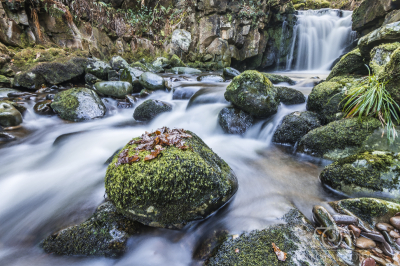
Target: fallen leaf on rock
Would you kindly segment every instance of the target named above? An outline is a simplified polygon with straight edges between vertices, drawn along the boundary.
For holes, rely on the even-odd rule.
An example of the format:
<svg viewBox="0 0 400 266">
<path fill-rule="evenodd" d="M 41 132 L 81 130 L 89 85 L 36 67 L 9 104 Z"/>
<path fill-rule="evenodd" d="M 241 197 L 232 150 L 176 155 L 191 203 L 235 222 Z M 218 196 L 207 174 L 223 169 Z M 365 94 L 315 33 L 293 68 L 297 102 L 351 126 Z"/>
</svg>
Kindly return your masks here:
<svg viewBox="0 0 400 266">
<path fill-rule="evenodd" d="M 239 249 L 237 247 L 235 250 L 236 253 L 239 253 Z"/>
<path fill-rule="evenodd" d="M 287 254 L 279 249 L 280 248 L 276 246 L 275 243 L 272 243 L 272 246 L 276 255 L 277 255 L 278 260 L 283 261 L 287 260 L 286 259 L 286 256 Z"/>
</svg>

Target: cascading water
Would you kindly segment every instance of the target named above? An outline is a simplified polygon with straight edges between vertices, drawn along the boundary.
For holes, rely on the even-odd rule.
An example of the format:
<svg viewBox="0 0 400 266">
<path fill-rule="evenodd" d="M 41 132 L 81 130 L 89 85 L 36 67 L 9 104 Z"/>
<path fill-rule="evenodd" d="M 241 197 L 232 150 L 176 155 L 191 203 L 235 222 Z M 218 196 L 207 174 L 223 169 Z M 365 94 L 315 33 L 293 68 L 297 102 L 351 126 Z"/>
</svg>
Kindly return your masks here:
<svg viewBox="0 0 400 266">
<path fill-rule="evenodd" d="M 287 63 L 287 69 L 300 70 L 329 70 L 332 64 L 338 57 L 342 55 L 346 47 L 352 44 L 356 38 L 356 34 L 352 30 L 352 12 L 348 11 L 327 9 L 316 10 L 298 11 L 297 18 L 297 23 L 294 28 L 294 35 L 292 47 Z M 291 64 L 295 60 L 294 65 Z"/>
</svg>

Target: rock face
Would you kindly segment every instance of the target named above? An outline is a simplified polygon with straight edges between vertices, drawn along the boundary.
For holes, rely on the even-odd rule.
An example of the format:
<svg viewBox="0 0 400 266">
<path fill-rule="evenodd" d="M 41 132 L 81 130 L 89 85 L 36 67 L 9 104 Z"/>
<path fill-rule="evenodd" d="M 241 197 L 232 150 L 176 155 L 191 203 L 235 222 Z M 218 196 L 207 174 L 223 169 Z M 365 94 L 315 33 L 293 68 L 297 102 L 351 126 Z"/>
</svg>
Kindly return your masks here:
<svg viewBox="0 0 400 266">
<path fill-rule="evenodd" d="M 77 255 L 94 256 L 92 255 L 111 257 L 120 257 L 126 250 L 126 244 L 129 236 L 139 233 L 144 226 L 137 222 L 133 221 L 118 213 L 115 207 L 111 202 L 105 202 L 98 207 L 96 211 L 91 217 L 81 224 L 64 229 L 44 239 L 41 243 L 41 245 L 45 252 L 60 255 Z"/>
<path fill-rule="evenodd" d="M 383 43 L 397 42 L 400 41 L 400 22 L 395 22 L 390 24 L 382 26 L 382 27 L 377 29 L 365 36 L 359 39 L 358 46 L 362 55 L 368 55 L 372 48 Z"/>
<path fill-rule="evenodd" d="M 275 87 L 278 93 L 278 95 L 280 102 L 287 105 L 300 104 L 305 102 L 306 100 L 306 98 L 303 93 L 295 89 L 286 87 Z"/>
<path fill-rule="evenodd" d="M 321 125 L 316 114 L 307 110 L 306 112 L 294 112 L 284 117 L 281 123 L 278 127 L 273 136 L 273 142 L 278 143 L 295 145 L 300 139 L 310 131 L 321 126 Z"/>
<path fill-rule="evenodd" d="M 400 43 L 396 42 L 397 43 L 387 43 L 374 47 L 371 51 L 370 55 L 371 59 L 369 65 L 374 75 L 385 75 L 385 66 L 390 62 L 390 58 L 393 53 L 399 48 L 400 48 Z"/>
<path fill-rule="evenodd" d="M 253 117 L 245 112 L 241 110 L 234 107 L 226 107 L 221 110 L 218 116 L 218 122 L 221 127 L 225 133 L 232 134 L 236 134 L 243 135 L 253 124 Z"/>
<path fill-rule="evenodd" d="M 368 69 L 365 65 L 365 63 L 359 49 L 356 49 L 343 56 L 337 64 L 336 64 L 327 78 L 327 82 L 328 81 L 334 77 L 349 74 L 368 75 Z"/>
<path fill-rule="evenodd" d="M 82 121 L 101 117 L 105 115 L 106 110 L 105 106 L 97 94 L 92 90 L 85 88 L 75 88 L 60 92 L 55 95 L 54 100 L 51 106 L 56 113 L 63 119 L 73 121 Z"/>
<path fill-rule="evenodd" d="M 107 82 L 99 82 L 94 85 L 97 91 L 105 95 L 120 98 L 124 98 L 125 96 L 133 93 L 133 89 L 132 85 L 128 82 L 118 81 L 109 81 Z"/>
<path fill-rule="evenodd" d="M 149 121 L 153 119 L 160 114 L 165 112 L 169 112 L 172 111 L 172 105 L 169 104 L 162 101 L 155 100 L 151 99 L 145 101 L 136 108 L 133 115 L 134 119 L 140 121 Z"/>
<path fill-rule="evenodd" d="M 286 76 L 279 75 L 275 74 L 267 73 L 261 73 L 265 76 L 274 84 L 283 83 L 283 82 L 287 83 L 291 85 L 294 85 L 296 82 L 288 77 Z"/>
<path fill-rule="evenodd" d="M 318 156 L 328 159 L 336 159 L 345 157 L 356 153 L 361 149 L 373 148 L 368 146 L 364 147 L 364 145 L 375 130 L 381 126 L 380 122 L 376 119 L 372 118 L 364 118 L 360 121 L 356 118 L 351 118 L 332 122 L 327 125 L 315 129 L 306 134 L 301 140 L 297 151 Z"/>
<path fill-rule="evenodd" d="M 225 94 L 225 98 L 240 109 L 254 116 L 259 117 L 266 118 L 276 113 L 278 108 L 279 102 L 277 91 L 266 77 L 257 71 L 246 71 L 234 78 L 227 88 Z"/>
<path fill-rule="evenodd" d="M 139 77 L 139 81 L 142 86 L 149 90 L 161 90 L 165 89 L 165 80 L 160 76 L 156 74 L 154 74 L 150 72 L 145 72 Z"/>
<path fill-rule="evenodd" d="M 192 220 L 203 219 L 207 217 L 219 208 L 228 202 L 237 190 L 237 178 L 228 165 L 203 142 L 197 135 L 189 131 L 184 131 L 184 134 L 191 134 L 191 138 L 184 138 L 185 144 L 190 148 L 183 150 L 173 145 L 165 147 L 155 159 L 148 161 L 140 160 L 131 164 L 117 164 L 120 155 L 116 156 L 108 167 L 105 180 L 106 192 L 119 211 L 130 218 L 154 227 L 179 228 Z M 139 146 L 130 141 L 121 151 L 131 157 L 137 153 L 139 157 L 143 158 L 151 152 L 147 151 L 138 151 L 134 149 Z M 134 142 L 141 138 L 134 138 Z M 154 132 L 150 137 L 156 136 Z"/>
<path fill-rule="evenodd" d="M 15 108 L 11 102 L 7 101 L 0 101 L 0 126 L 7 127 L 17 126 L 18 125 L 22 123 L 22 116 L 20 112 Z"/>
<path fill-rule="evenodd" d="M 350 197 L 375 197 L 398 201 L 400 198 L 400 187 L 398 181 L 400 176 L 399 171 L 399 155 L 388 152 L 375 151 L 360 153 L 341 159 L 329 165 L 321 172 L 320 179 L 323 184 Z"/>
</svg>

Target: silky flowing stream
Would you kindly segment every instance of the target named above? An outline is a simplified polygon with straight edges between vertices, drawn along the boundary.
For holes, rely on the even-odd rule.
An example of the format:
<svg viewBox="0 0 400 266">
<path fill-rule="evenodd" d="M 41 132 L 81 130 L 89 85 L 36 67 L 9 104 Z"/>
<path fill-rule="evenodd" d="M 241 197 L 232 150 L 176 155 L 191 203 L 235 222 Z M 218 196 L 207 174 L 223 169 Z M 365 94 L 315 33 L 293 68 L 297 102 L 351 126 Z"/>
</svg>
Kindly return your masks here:
<svg viewBox="0 0 400 266">
<path fill-rule="evenodd" d="M 149 98 L 166 101 L 174 105 L 172 112 L 162 114 L 150 123 L 146 124 L 135 122 L 132 116 L 134 109 L 117 109 L 115 100 L 110 98 L 104 99 L 109 110 L 106 117 L 88 122 L 74 123 L 66 122 L 55 116 L 49 117 L 36 115 L 31 111 L 25 117 L 23 128 L 16 133 L 26 136 L 19 140 L 0 147 L 0 265 L 90 265 L 97 266 L 114 265 L 118 266 L 133 265 L 194 265 L 193 253 L 204 238 L 215 229 L 226 229 L 233 233 L 265 228 L 266 225 L 275 223 L 293 204 L 310 219 L 312 206 L 334 198 L 321 187 L 318 176 L 326 162 L 309 157 L 294 154 L 290 148 L 272 144 L 271 140 L 274 130 L 284 116 L 292 112 L 305 110 L 305 104 L 288 106 L 280 105 L 278 113 L 269 119 L 259 121 L 243 136 L 225 135 L 217 122 L 218 111 L 229 105 L 223 98 L 223 91 L 229 83 L 200 83 L 192 76 L 173 75 L 183 81 L 173 82 L 173 87 L 197 90 L 205 87 L 215 89 L 215 93 L 208 95 L 215 103 L 197 105 L 185 110 L 189 100 L 172 100 L 172 92 L 155 92 Z M 239 190 L 231 202 L 208 219 L 190 224 L 181 230 L 155 229 L 129 239 L 127 253 L 118 260 L 99 257 L 73 257 L 49 255 L 40 250 L 39 242 L 51 233 L 68 226 L 77 224 L 87 219 L 104 199 L 104 177 L 107 166 L 105 161 L 132 138 L 163 126 L 188 129 L 196 133 L 219 155 L 231 166 L 238 178 Z M 285 73 L 297 81 L 297 88 L 307 95 L 317 80 L 312 78 L 318 74 L 301 73 Z M 325 73 L 317 76 L 326 78 Z"/>
</svg>

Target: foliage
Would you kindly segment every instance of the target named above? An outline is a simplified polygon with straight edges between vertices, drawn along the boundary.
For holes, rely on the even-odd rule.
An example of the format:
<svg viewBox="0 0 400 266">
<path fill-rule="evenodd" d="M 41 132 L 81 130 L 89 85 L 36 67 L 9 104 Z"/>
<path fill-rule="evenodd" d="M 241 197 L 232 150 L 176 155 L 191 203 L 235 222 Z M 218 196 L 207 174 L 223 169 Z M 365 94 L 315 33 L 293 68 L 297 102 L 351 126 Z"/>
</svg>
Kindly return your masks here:
<svg viewBox="0 0 400 266">
<path fill-rule="evenodd" d="M 398 136 L 395 127 L 395 122 L 399 123 L 400 119 L 398 113 L 400 109 L 399 105 L 395 102 L 384 86 L 388 83 L 385 81 L 381 82 L 376 76 L 370 73 L 367 79 L 360 86 L 352 88 L 348 91 L 345 99 L 344 110 L 348 117 L 353 117 L 357 115 L 360 119 L 364 116 L 376 117 L 380 120 L 382 127 L 386 127 L 388 140 L 391 142 Z"/>
</svg>

